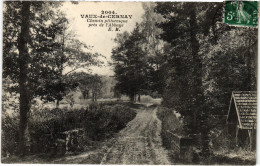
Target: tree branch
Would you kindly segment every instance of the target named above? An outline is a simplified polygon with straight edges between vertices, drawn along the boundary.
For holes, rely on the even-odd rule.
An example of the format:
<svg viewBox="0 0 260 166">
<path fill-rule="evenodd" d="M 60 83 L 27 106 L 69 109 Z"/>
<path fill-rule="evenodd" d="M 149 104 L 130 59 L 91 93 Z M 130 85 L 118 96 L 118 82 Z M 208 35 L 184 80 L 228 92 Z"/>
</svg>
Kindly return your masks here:
<svg viewBox="0 0 260 166">
<path fill-rule="evenodd" d="M 78 69 L 82 68 L 82 66 L 80 66 L 70 71 L 63 75 L 66 76 L 71 73 Z M 91 69 L 86 69 L 89 70 Z"/>
</svg>

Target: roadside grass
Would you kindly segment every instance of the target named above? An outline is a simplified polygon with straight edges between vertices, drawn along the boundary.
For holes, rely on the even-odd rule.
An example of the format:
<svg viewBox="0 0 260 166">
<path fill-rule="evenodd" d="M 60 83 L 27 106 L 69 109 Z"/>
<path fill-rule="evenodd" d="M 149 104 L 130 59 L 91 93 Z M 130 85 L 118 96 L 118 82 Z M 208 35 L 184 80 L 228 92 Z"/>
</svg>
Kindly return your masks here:
<svg viewBox="0 0 260 166">
<path fill-rule="evenodd" d="M 217 128 L 218 132 L 222 133 L 221 134 L 213 136 L 212 139 L 212 153 L 213 151 L 212 157 L 211 157 L 209 162 L 212 164 L 230 164 L 249 165 L 255 165 L 256 163 L 256 150 L 250 151 L 248 146 L 243 147 L 235 146 L 234 138 L 232 138 L 232 136 L 225 132 L 225 128 L 224 124 Z"/>
<path fill-rule="evenodd" d="M 214 152 L 214 156 L 219 159 L 221 159 L 226 162 L 226 164 L 230 163 L 235 164 L 255 164 L 256 162 L 256 151 L 252 151 L 246 150 L 242 148 L 236 147 L 237 148 L 223 151 L 216 151 Z M 230 161 L 227 160 L 229 159 Z"/>
<path fill-rule="evenodd" d="M 219 165 L 219 164 L 232 165 L 255 165 L 256 163 L 256 151 L 248 151 L 244 149 L 240 148 L 236 148 L 231 150 L 225 151 L 218 151 L 214 152 L 214 154 L 210 159 L 210 164 Z"/>
</svg>

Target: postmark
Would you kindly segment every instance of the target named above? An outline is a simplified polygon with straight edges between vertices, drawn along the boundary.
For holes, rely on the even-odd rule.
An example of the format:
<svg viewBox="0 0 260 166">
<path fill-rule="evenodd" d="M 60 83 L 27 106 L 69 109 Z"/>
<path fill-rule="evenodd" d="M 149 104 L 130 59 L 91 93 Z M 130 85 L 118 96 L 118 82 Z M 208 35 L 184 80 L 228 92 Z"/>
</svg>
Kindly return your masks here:
<svg viewBox="0 0 260 166">
<path fill-rule="evenodd" d="M 226 1 L 225 4 L 225 8 L 224 23 L 231 25 L 243 26 L 256 27 L 258 24 L 258 2 L 256 1 Z"/>
</svg>

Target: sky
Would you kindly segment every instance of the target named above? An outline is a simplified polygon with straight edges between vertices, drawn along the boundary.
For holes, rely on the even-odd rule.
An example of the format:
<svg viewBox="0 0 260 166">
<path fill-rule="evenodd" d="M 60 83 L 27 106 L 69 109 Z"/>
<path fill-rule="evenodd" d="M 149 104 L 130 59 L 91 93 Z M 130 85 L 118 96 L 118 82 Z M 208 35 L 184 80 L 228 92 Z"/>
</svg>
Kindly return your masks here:
<svg viewBox="0 0 260 166">
<path fill-rule="evenodd" d="M 111 61 L 111 54 L 112 48 L 116 46 L 115 42 L 112 40 L 116 37 L 117 33 L 121 33 L 125 31 L 131 32 L 134 28 L 137 22 L 140 23 L 142 20 L 142 16 L 144 13 L 141 2 L 86 2 L 82 2 L 78 2 L 78 4 L 74 4 L 70 2 L 65 2 L 61 8 L 62 11 L 64 11 L 71 23 L 70 29 L 76 33 L 76 37 L 83 42 L 88 45 L 93 46 L 91 52 L 96 52 L 101 54 L 105 56 L 106 58 L 105 62 L 104 67 L 92 67 L 92 73 L 95 73 L 103 75 L 114 75 L 112 67 L 108 65 L 107 61 Z M 132 15 L 132 19 L 128 19 L 128 21 L 120 30 L 120 32 L 114 31 L 108 31 L 108 27 L 89 27 L 89 22 L 87 22 L 87 18 L 82 18 L 81 15 L 94 15 L 92 14 L 101 15 L 101 10 L 106 11 L 114 11 L 120 15 Z"/>
</svg>

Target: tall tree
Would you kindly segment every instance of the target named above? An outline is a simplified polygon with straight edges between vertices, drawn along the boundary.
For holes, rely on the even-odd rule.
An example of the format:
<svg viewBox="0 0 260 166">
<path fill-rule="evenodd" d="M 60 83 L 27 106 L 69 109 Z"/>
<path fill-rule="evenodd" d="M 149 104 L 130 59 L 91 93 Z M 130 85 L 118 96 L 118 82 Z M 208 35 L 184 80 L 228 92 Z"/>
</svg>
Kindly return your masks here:
<svg viewBox="0 0 260 166">
<path fill-rule="evenodd" d="M 28 113 L 30 108 L 29 101 L 30 103 L 30 98 L 28 93 L 28 80 L 27 76 L 28 72 L 28 61 L 29 57 L 28 44 L 29 40 L 30 14 L 30 8 L 31 2 L 22 2 L 22 5 L 20 13 L 22 16 L 20 26 L 21 26 L 21 30 L 19 34 L 18 40 L 19 60 L 18 65 L 19 63 L 19 83 L 20 103 L 20 123 L 19 128 L 20 126 L 19 133 L 19 151 L 22 156 L 24 154 L 25 144 L 25 132 L 27 125 Z"/>
<path fill-rule="evenodd" d="M 183 116 L 187 132 L 196 140 L 198 134 L 201 135 L 202 145 L 202 152 L 206 157 L 209 153 L 209 141 L 208 136 L 209 130 L 207 122 L 209 114 L 205 100 L 203 85 L 204 74 L 202 57 L 199 53 L 201 48 L 200 39 L 204 36 L 208 36 L 211 28 L 215 23 L 215 18 L 217 11 L 222 4 L 210 3 L 171 3 L 167 2 L 165 3 L 159 3 L 155 9 L 155 11 L 162 15 L 167 20 L 159 24 L 159 27 L 164 31 L 161 35 L 162 39 L 168 42 L 171 46 L 169 55 L 166 55 L 166 63 L 164 67 L 168 68 L 169 74 L 166 80 L 166 90 L 163 95 L 165 105 L 172 106 L 176 108 Z"/>
<path fill-rule="evenodd" d="M 144 37 L 139 28 L 138 24 L 131 34 L 125 33 L 117 38 L 116 41 L 118 41 L 118 47 L 114 48 L 112 52 L 112 58 L 114 63 L 116 80 L 118 81 L 115 88 L 123 94 L 127 94 L 133 103 L 137 94 L 144 94 L 148 86 L 147 77 L 147 73 L 149 66 L 147 66 L 147 56 L 144 51 L 143 46 Z"/>
<path fill-rule="evenodd" d="M 71 77 L 73 81 L 74 80 L 81 91 L 84 99 L 85 99 L 90 95 L 88 94 L 92 93 L 92 101 L 94 102 L 98 101 L 97 100 L 98 95 L 100 95 L 102 86 L 103 84 L 101 78 L 101 77 L 96 74 L 94 75 L 88 74 L 84 72 L 77 72 L 70 74 L 70 78 Z"/>
<path fill-rule="evenodd" d="M 87 52 L 84 44 L 70 36 L 70 39 L 62 38 L 66 25 L 68 21 L 63 14 L 55 9 L 62 4 L 58 2 L 30 2 L 8 1 L 4 3 L 3 40 L 3 79 L 8 78 L 12 80 L 13 85 L 11 90 L 19 93 L 20 97 L 20 117 L 19 144 L 20 154 L 22 155 L 26 152 L 25 143 L 25 133 L 32 99 L 39 96 L 43 99 L 49 101 L 53 101 L 59 97 L 56 92 L 66 91 L 66 87 L 74 86 L 67 76 L 80 67 L 86 67 L 92 64 L 96 65 L 100 61 L 96 59 L 99 54 L 92 54 Z M 65 67 L 69 67 L 68 73 L 61 73 L 60 66 Z M 66 85 L 64 89 L 63 84 Z M 62 80 L 60 84 L 59 80 Z"/>
<path fill-rule="evenodd" d="M 160 15 L 154 12 L 155 6 L 156 8 L 156 3 L 143 3 L 143 8 L 145 12 L 143 16 L 142 15 L 143 20 L 140 24 L 140 30 L 141 30 L 144 37 L 143 45 L 144 51 L 148 59 L 147 61 L 149 68 L 148 73 L 149 89 L 148 93 L 150 93 L 154 92 L 158 94 L 161 94 L 164 86 L 165 85 L 163 81 L 163 72 L 161 68 L 161 65 L 163 61 L 163 47 L 165 43 L 164 41 L 160 39 L 160 35 L 163 31 L 155 25 L 160 24 L 163 20 L 163 19 L 162 15 Z"/>
<path fill-rule="evenodd" d="M 20 155 L 24 155 L 26 151 L 25 144 L 26 141 L 25 134 L 31 104 L 31 100 L 38 95 L 36 87 L 40 85 L 43 78 L 47 79 L 49 78 L 45 78 L 47 72 L 51 77 L 52 73 L 47 63 L 48 56 L 41 58 L 42 52 L 47 52 L 48 47 L 53 44 L 51 36 L 52 34 L 48 31 L 52 28 L 45 23 L 49 20 L 51 20 L 54 13 L 51 8 L 59 6 L 59 3 L 53 4 L 54 3 L 34 2 L 4 2 L 4 25 L 3 29 L 4 33 L 3 43 L 3 78 L 7 77 L 11 79 L 13 84 L 12 89 L 19 93 L 20 128 L 19 131 L 19 149 Z M 51 12 L 47 15 L 41 15 L 42 11 Z M 41 35 L 37 35 L 37 33 L 41 33 Z"/>
<path fill-rule="evenodd" d="M 60 102 L 66 94 L 67 90 L 65 89 L 71 89 L 75 88 L 75 80 L 69 79 L 70 75 L 78 69 L 88 69 L 89 66 L 98 66 L 104 63 L 97 58 L 103 55 L 96 53 L 90 53 L 89 50 L 90 46 L 88 46 L 84 43 L 76 39 L 74 34 L 69 30 L 70 24 L 69 22 L 62 13 L 59 13 L 57 18 L 53 21 L 55 24 L 54 29 L 55 27 L 55 35 L 54 39 L 56 43 L 52 48 L 54 49 L 53 58 L 55 59 L 54 63 L 50 63 L 55 70 L 56 74 L 52 81 L 45 82 L 46 85 L 43 85 L 41 91 L 48 92 L 45 96 L 41 96 L 49 101 L 56 101 L 56 106 L 58 107 Z"/>
</svg>

